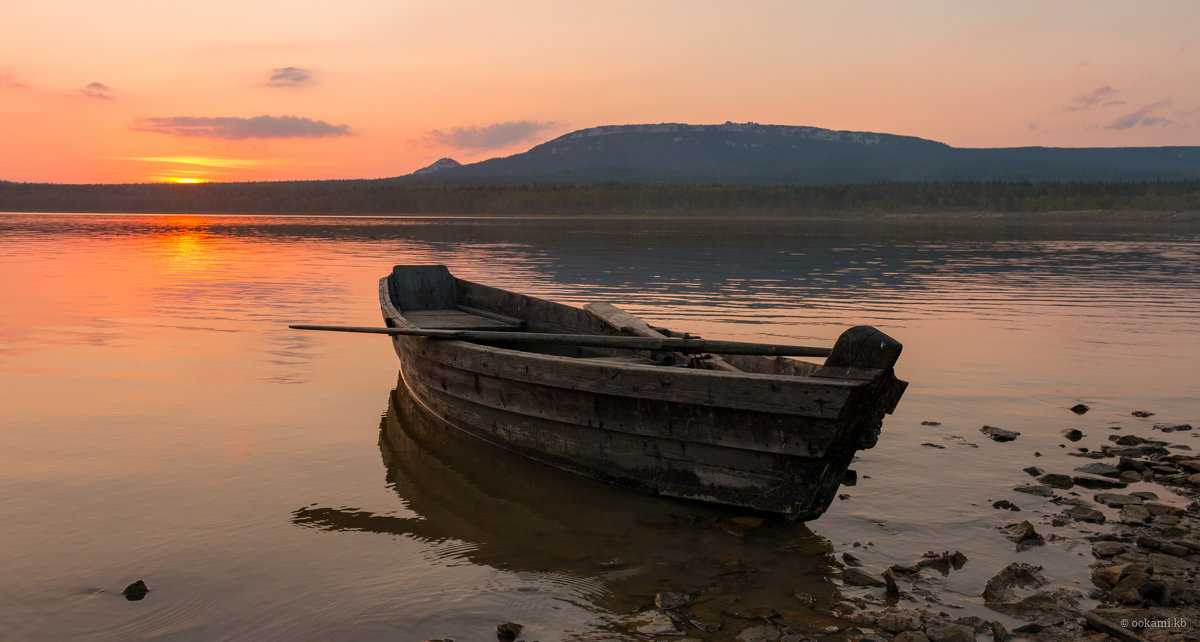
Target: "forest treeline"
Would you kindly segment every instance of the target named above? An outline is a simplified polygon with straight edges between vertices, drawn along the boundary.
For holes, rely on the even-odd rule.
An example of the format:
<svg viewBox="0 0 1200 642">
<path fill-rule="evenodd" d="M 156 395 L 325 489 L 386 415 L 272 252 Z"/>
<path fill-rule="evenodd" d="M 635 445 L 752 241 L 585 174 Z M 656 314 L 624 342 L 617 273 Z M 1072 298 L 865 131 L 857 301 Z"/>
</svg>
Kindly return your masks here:
<svg viewBox="0 0 1200 642">
<path fill-rule="evenodd" d="M 1015 213 L 1100 210 L 1129 211 L 1200 211 L 1200 180 L 1127 182 L 894 182 L 816 186 L 589 185 L 585 186 L 413 186 L 397 180 L 369 180 L 241 183 L 76 185 L 0 182 L 0 212 L 40 212 L 271 214 L 549 215 L 759 215 L 782 216 L 845 212 L 866 213 L 988 212 Z"/>
</svg>

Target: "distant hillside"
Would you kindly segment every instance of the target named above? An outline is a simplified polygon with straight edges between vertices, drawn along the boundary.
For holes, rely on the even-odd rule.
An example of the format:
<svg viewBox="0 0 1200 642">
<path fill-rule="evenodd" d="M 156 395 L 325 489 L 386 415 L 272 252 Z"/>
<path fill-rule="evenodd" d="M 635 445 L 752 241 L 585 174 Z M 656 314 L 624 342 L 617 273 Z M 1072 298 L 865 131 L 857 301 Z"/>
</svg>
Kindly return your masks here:
<svg viewBox="0 0 1200 642">
<path fill-rule="evenodd" d="M 412 174 L 390 180 L 417 185 L 579 185 L 615 183 L 636 184 L 813 185 L 895 181 L 1109 181 L 1184 180 L 1200 178 L 1200 147 L 1110 148 L 1025 148 L 962 149 L 919 138 L 876 133 L 838 131 L 809 127 L 727 123 L 723 125 L 662 124 L 594 127 L 573 132 L 512 156 L 463 165 L 446 158 Z"/>
</svg>

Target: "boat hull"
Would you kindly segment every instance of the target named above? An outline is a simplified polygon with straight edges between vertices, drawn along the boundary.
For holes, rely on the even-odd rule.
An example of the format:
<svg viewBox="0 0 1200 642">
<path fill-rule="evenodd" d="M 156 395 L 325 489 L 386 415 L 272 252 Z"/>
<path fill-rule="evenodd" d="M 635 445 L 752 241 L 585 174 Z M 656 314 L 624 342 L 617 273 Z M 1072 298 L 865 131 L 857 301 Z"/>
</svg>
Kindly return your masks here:
<svg viewBox="0 0 1200 642">
<path fill-rule="evenodd" d="M 648 493 L 788 515 L 801 520 L 815 519 L 831 505 L 856 450 L 874 445 L 884 413 L 891 411 L 905 387 L 889 370 L 848 367 L 836 376 L 794 376 L 629 364 L 624 361 L 531 352 L 503 346 L 405 336 L 392 336 L 405 387 L 428 410 L 465 433 L 557 468 Z M 388 325 L 404 326 L 407 322 L 385 280 L 381 285 L 381 306 Z M 552 325 L 575 331 L 590 330 L 577 314 L 553 307 Z M 536 300 L 533 306 L 557 304 Z"/>
</svg>

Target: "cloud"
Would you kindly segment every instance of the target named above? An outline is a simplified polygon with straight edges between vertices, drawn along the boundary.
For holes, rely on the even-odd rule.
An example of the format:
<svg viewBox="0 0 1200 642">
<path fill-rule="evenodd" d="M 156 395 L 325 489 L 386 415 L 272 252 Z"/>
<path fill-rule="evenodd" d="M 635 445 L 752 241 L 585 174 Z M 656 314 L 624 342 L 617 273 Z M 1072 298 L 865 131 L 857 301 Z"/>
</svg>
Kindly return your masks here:
<svg viewBox="0 0 1200 642">
<path fill-rule="evenodd" d="M 272 69 L 270 77 L 266 84 L 273 87 L 299 87 L 309 84 L 311 80 L 310 71 L 305 69 L 288 66 L 290 67 Z"/>
<path fill-rule="evenodd" d="M 1089 93 L 1077 96 L 1065 108 L 1066 111 L 1080 111 L 1096 107 L 1105 107 L 1123 104 L 1125 102 L 1114 98 L 1120 92 L 1107 85 L 1098 88 Z"/>
<path fill-rule="evenodd" d="M 156 117 L 140 119 L 133 128 L 138 131 L 164 134 L 179 137 L 211 138 L 232 140 L 282 138 L 313 138 L 336 137 L 352 135 L 348 124 L 335 125 L 322 121 L 293 116 L 273 116 L 263 115 L 251 118 L 229 117 Z"/>
<path fill-rule="evenodd" d="M 433 130 L 428 133 L 428 137 L 436 143 L 460 149 L 492 149 L 504 147 L 531 139 L 546 130 L 556 126 L 554 122 L 541 123 L 529 121 L 515 121 L 482 126 L 456 127 L 449 131 Z"/>
<path fill-rule="evenodd" d="M 1136 126 L 1150 126 L 1171 124 L 1169 119 L 1150 115 L 1153 111 L 1171 104 L 1171 99 L 1166 99 L 1145 106 L 1119 118 L 1103 128 L 1113 130 L 1123 130 L 1132 128 Z"/>
<path fill-rule="evenodd" d="M 17 80 L 15 75 L 9 72 L 0 72 L 0 87 L 8 87 L 22 89 L 29 88 L 25 84 Z"/>
<path fill-rule="evenodd" d="M 93 82 L 78 90 L 85 96 L 98 99 L 110 100 L 114 98 L 109 87 L 100 82 Z"/>
</svg>

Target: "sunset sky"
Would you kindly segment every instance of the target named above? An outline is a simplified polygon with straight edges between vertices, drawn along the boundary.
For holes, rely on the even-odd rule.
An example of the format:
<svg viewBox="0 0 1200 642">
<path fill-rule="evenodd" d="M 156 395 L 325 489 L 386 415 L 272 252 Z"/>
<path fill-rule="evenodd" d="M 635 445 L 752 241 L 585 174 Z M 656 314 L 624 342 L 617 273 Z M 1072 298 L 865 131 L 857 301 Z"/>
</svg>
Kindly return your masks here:
<svg viewBox="0 0 1200 642">
<path fill-rule="evenodd" d="M 1195 0 L 994 0 L 793 2 L 625 1 L 586 2 L 376 1 L 205 2 L 45 0 L 4 3 L 0 37 L 0 180 L 67 183 L 372 178 L 406 174 L 447 155 L 463 163 L 508 155 L 576 129 L 608 124 L 757 122 L 920 136 L 961 147 L 1200 145 L 1200 3 Z"/>
</svg>

